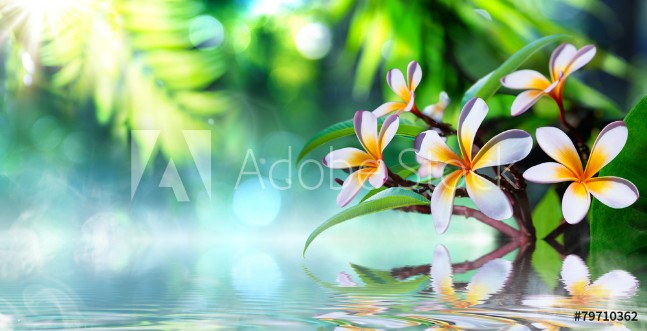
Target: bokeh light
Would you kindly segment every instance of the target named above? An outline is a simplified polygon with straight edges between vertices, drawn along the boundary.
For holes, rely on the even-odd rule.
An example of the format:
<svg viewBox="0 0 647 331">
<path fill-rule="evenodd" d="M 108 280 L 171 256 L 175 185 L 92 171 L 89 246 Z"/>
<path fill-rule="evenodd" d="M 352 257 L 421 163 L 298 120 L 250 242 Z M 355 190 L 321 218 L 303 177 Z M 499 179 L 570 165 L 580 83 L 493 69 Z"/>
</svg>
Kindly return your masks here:
<svg viewBox="0 0 647 331">
<path fill-rule="evenodd" d="M 256 226 L 264 226 L 273 222 L 278 215 L 281 207 L 281 194 L 268 179 L 254 176 L 242 181 L 238 187 L 234 189 L 233 202 L 233 208 L 235 216 L 240 220 L 246 224 Z"/>
<path fill-rule="evenodd" d="M 203 49 L 210 49 L 218 47 L 223 43 L 225 36 L 224 28 L 220 21 L 211 16 L 204 15 L 195 18 L 191 21 L 189 29 L 189 37 L 192 43 L 196 48 Z"/>
<path fill-rule="evenodd" d="M 332 44 L 332 37 L 329 28 L 321 23 L 316 22 L 312 23 L 309 23 L 298 30 L 295 39 L 296 46 L 298 50 L 305 58 L 312 59 L 318 59 L 322 58 L 330 51 Z"/>
</svg>

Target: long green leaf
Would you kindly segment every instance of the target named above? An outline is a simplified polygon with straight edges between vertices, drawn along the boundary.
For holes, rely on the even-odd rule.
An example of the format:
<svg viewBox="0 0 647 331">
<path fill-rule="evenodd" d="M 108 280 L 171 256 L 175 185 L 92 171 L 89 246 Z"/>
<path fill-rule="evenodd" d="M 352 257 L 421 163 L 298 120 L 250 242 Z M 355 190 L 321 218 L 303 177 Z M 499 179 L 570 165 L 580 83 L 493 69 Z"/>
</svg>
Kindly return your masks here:
<svg viewBox="0 0 647 331">
<path fill-rule="evenodd" d="M 501 86 L 500 79 L 515 70 L 536 52 L 546 46 L 558 42 L 566 41 L 574 38 L 568 35 L 552 35 L 537 40 L 527 45 L 508 58 L 503 64 L 489 74 L 478 81 L 467 90 L 462 100 L 462 105 L 465 105 L 472 98 L 477 97 L 487 99 L 496 93 Z"/>
<path fill-rule="evenodd" d="M 299 154 L 296 161 L 297 166 L 302 161 L 304 157 L 318 147 L 337 139 L 348 136 L 355 135 L 353 119 L 341 122 L 337 123 L 321 131 L 307 142 Z M 410 137 L 415 137 L 422 132 L 424 128 L 412 125 L 403 124 L 401 123 L 398 128 L 396 135 Z M 382 118 L 379 123 L 383 122 Z"/>
<path fill-rule="evenodd" d="M 326 221 L 314 230 L 307 239 L 303 252 L 303 256 L 313 240 L 326 230 L 333 226 L 357 217 L 381 211 L 404 207 L 429 204 L 429 200 L 418 194 L 402 188 L 392 188 L 378 193 L 360 204 L 347 208 Z"/>
</svg>

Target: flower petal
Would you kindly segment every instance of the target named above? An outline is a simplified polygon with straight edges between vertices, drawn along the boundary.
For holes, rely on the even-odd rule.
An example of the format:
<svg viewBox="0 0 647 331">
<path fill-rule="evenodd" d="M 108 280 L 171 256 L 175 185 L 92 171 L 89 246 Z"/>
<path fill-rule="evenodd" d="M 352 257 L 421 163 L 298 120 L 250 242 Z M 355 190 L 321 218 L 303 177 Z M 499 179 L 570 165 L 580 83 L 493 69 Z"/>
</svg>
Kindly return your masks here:
<svg viewBox="0 0 647 331">
<path fill-rule="evenodd" d="M 370 165 L 374 165 L 375 161 L 368 153 L 353 147 L 348 147 L 332 151 L 323 158 L 322 163 L 329 168 L 338 169 L 344 169 Z"/>
<path fill-rule="evenodd" d="M 454 198 L 456 189 L 459 181 L 463 174 L 463 170 L 456 170 L 445 177 L 433 191 L 431 199 L 431 207 L 432 217 L 437 233 L 442 234 L 447 230 L 453 212 Z"/>
<path fill-rule="evenodd" d="M 438 134 L 435 130 L 427 130 L 416 137 L 414 148 L 416 154 L 426 160 L 440 162 L 457 166 L 462 168 L 463 161 L 457 154 L 452 151 Z"/>
<path fill-rule="evenodd" d="M 490 140 L 481 148 L 473 159 L 472 168 L 474 170 L 486 167 L 510 164 L 521 160 L 529 154 L 532 148 L 533 142 L 532 137 L 526 132 L 522 130 L 513 129 L 501 133 L 497 135 Z"/>
<path fill-rule="evenodd" d="M 415 61 L 411 61 L 408 66 L 407 70 L 407 74 L 408 86 L 410 91 L 414 91 L 420 82 L 422 77 L 422 71 L 419 64 Z"/>
<path fill-rule="evenodd" d="M 530 89 L 543 91 L 545 89 L 551 84 L 546 77 L 540 73 L 534 70 L 525 69 L 514 72 L 505 76 L 501 80 L 501 84 L 506 87 L 512 89 L 517 89 L 530 90 Z"/>
<path fill-rule="evenodd" d="M 484 100 L 480 98 L 473 98 L 467 102 L 461 111 L 457 128 L 460 148 L 463 156 L 466 160 L 471 160 L 472 152 L 472 145 L 478 129 L 486 116 L 488 111 L 488 107 Z"/>
<path fill-rule="evenodd" d="M 592 60 L 596 53 L 596 47 L 593 45 L 586 45 L 579 49 L 573 56 L 567 67 L 564 71 L 564 78 L 570 74 L 576 71 L 588 63 Z"/>
<path fill-rule="evenodd" d="M 377 117 L 368 111 L 356 111 L 354 118 L 354 127 L 358 139 L 366 151 L 376 159 L 379 159 L 381 154 L 378 143 L 377 126 Z"/>
<path fill-rule="evenodd" d="M 575 174 L 579 176 L 583 173 L 582 164 L 574 145 L 568 136 L 562 130 L 552 127 L 544 127 L 536 129 L 536 138 L 539 145 L 545 153 L 558 162 L 564 165 Z"/>
<path fill-rule="evenodd" d="M 549 68 L 551 73 L 551 80 L 556 81 L 560 75 L 561 72 L 565 72 L 567 67 L 577 52 L 577 49 L 571 44 L 567 44 L 565 43 L 556 48 L 553 52 L 551 56 L 549 64 Z"/>
<path fill-rule="evenodd" d="M 378 135 L 378 143 L 380 152 L 382 152 L 391 141 L 395 135 L 398 129 L 399 125 L 399 117 L 396 115 L 392 115 L 387 117 L 382 126 Z"/>
<path fill-rule="evenodd" d="M 402 99 L 408 102 L 410 97 L 410 91 L 406 84 L 406 82 L 402 73 L 399 69 L 392 69 L 387 72 L 386 80 L 388 84 L 395 94 L 399 96 Z"/>
<path fill-rule="evenodd" d="M 631 205 L 639 198 L 639 194 L 638 190 L 634 184 L 627 180 L 619 177 L 606 176 L 604 177 L 592 178 L 586 182 L 586 186 L 590 193 L 602 203 L 612 208 L 624 208 Z"/>
<path fill-rule="evenodd" d="M 374 171 L 374 168 L 369 168 L 367 169 L 361 169 L 349 175 L 343 184 L 340 192 L 337 198 L 337 204 L 341 207 L 345 206 L 352 201 L 354 197 L 358 194 L 369 177 Z"/>
<path fill-rule="evenodd" d="M 374 110 L 372 112 L 374 116 L 378 118 L 389 114 L 398 114 L 404 111 L 405 108 L 407 108 L 407 104 L 400 102 L 386 102 Z"/>
<path fill-rule="evenodd" d="M 577 177 L 567 168 L 561 164 L 554 162 L 547 162 L 531 167 L 523 173 L 523 177 L 527 180 L 533 182 L 543 184 L 555 183 L 569 181 L 576 181 Z"/>
<path fill-rule="evenodd" d="M 450 102 L 450 98 L 444 90 L 440 94 L 438 103 L 425 107 L 422 112 L 426 115 L 430 117 L 437 122 L 441 122 L 444 114 L 445 109 L 446 109 Z"/>
<path fill-rule="evenodd" d="M 511 116 L 517 116 L 525 112 L 537 102 L 541 97 L 545 95 L 544 91 L 536 90 L 529 90 L 521 93 L 516 97 L 511 106 Z"/>
<path fill-rule="evenodd" d="M 416 160 L 420 165 L 417 174 L 420 179 L 425 178 L 431 176 L 435 178 L 441 178 L 444 172 L 445 164 L 441 162 L 436 162 L 427 160 L 417 155 L 416 156 Z"/>
<path fill-rule="evenodd" d="M 590 206 L 590 195 L 586 185 L 578 182 L 573 182 L 568 187 L 564 194 L 562 202 L 562 211 L 565 221 L 571 224 L 579 223 L 586 215 Z"/>
<path fill-rule="evenodd" d="M 431 267 L 431 282 L 432 290 L 437 293 L 444 296 L 447 299 L 451 300 L 455 298 L 455 293 L 453 281 L 453 272 L 449 253 L 444 245 L 438 244 L 435 249 Z"/>
<path fill-rule="evenodd" d="M 586 167 L 585 177 L 589 178 L 593 176 L 618 155 L 623 148 L 627 140 L 628 134 L 628 129 L 623 121 L 617 121 L 609 124 L 600 132 L 592 148 Z"/>
<path fill-rule="evenodd" d="M 350 275 L 344 272 L 339 272 L 336 279 L 338 287 L 356 287 L 357 283 L 354 281 Z"/>
<path fill-rule="evenodd" d="M 576 255 L 568 255 L 563 262 L 561 272 L 561 278 L 566 290 L 572 295 L 582 295 L 587 288 L 590 282 L 590 277 L 589 270 L 583 260 Z"/>
<path fill-rule="evenodd" d="M 377 163 L 377 167 L 375 167 L 369 177 L 369 183 L 375 188 L 383 187 L 382 186 L 386 181 L 388 177 L 388 174 L 386 165 L 384 161 L 382 160 L 378 160 Z"/>
<path fill-rule="evenodd" d="M 508 199 L 504 192 L 493 183 L 474 172 L 471 171 L 466 174 L 466 186 L 468 194 L 477 207 L 486 215 L 494 219 L 501 220 L 506 219 L 511 217 L 513 213 L 512 208 Z"/>
<path fill-rule="evenodd" d="M 635 277 L 628 272 L 621 270 L 613 270 L 599 277 L 589 288 L 589 293 L 594 296 L 611 298 L 616 297 L 630 297 L 636 294 L 638 288 L 639 282 Z"/>
<path fill-rule="evenodd" d="M 488 262 L 481 267 L 472 278 L 466 289 L 467 293 L 466 301 L 472 305 L 476 305 L 489 298 L 493 294 L 501 290 L 508 278 L 512 270 L 512 263 L 509 261 L 501 259 L 495 259 Z"/>
</svg>

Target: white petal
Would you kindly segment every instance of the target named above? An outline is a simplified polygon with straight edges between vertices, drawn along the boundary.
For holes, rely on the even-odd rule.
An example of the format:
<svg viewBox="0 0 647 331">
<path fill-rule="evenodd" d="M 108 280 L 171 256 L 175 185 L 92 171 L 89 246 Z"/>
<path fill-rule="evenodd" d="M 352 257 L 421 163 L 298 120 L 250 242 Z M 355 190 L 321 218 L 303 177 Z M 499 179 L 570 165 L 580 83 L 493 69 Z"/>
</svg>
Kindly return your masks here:
<svg viewBox="0 0 647 331">
<path fill-rule="evenodd" d="M 510 164 L 520 161 L 530 153 L 533 143 L 532 137 L 526 132 L 522 130 L 513 129 L 500 133 L 487 142 L 477 153 L 473 160 L 473 168 L 474 170 L 486 167 Z"/>
<path fill-rule="evenodd" d="M 423 114 L 427 115 L 437 122 L 441 122 L 443 118 L 444 112 L 448 105 L 450 101 L 449 97 L 446 92 L 440 92 L 439 102 L 435 104 L 427 106 L 423 110 Z"/>
<path fill-rule="evenodd" d="M 407 104 L 400 102 L 386 102 L 374 110 L 372 112 L 374 116 L 378 118 L 386 115 L 393 114 L 398 114 L 404 111 L 404 110 L 407 106 Z"/>
<path fill-rule="evenodd" d="M 562 211 L 565 221 L 571 224 L 579 223 L 586 215 L 589 209 L 591 199 L 588 190 L 584 184 L 577 182 L 573 182 L 568 187 L 564 194 L 562 202 Z"/>
<path fill-rule="evenodd" d="M 356 111 L 354 118 L 354 126 L 356 134 L 360 142 L 367 152 L 376 158 L 380 158 L 381 152 L 378 143 L 377 122 L 377 118 L 370 111 Z"/>
<path fill-rule="evenodd" d="M 548 87 L 550 83 L 546 77 L 540 73 L 534 70 L 529 70 L 520 70 L 507 75 L 501 79 L 501 84 L 506 87 L 512 89 L 534 90 L 538 90 L 542 91 Z"/>
<path fill-rule="evenodd" d="M 375 161 L 369 154 L 356 148 L 348 147 L 337 150 L 332 151 L 323 158 L 322 163 L 326 166 L 330 168 L 337 169 L 344 169 L 356 167 L 374 165 Z"/>
<path fill-rule="evenodd" d="M 433 191 L 431 199 L 431 207 L 432 217 L 437 233 L 441 234 L 445 232 L 447 229 L 453 213 L 453 209 L 455 193 L 458 182 L 463 175 L 462 170 L 457 170 L 445 177 Z"/>
<path fill-rule="evenodd" d="M 414 91 L 420 82 L 422 77 L 422 71 L 419 64 L 415 61 L 411 61 L 408 66 L 407 71 L 407 76 L 409 89 L 410 91 Z"/>
<path fill-rule="evenodd" d="M 515 99 L 511 107 L 511 115 L 516 116 L 520 115 L 526 111 L 536 103 L 541 97 L 545 95 L 545 93 L 539 90 L 530 90 L 520 93 Z"/>
<path fill-rule="evenodd" d="M 577 52 L 577 49 L 573 45 L 569 44 L 563 44 L 556 48 L 553 52 L 550 59 L 549 66 L 551 73 L 551 77 L 553 81 L 557 80 L 561 72 L 566 71 L 567 66 L 568 66 Z"/>
<path fill-rule="evenodd" d="M 508 199 L 504 192 L 493 183 L 472 171 L 467 173 L 465 182 L 468 194 L 477 207 L 486 215 L 494 219 L 501 220 L 506 219 L 511 217 L 513 213 L 512 208 Z"/>
<path fill-rule="evenodd" d="M 353 200 L 353 199 L 359 192 L 362 188 L 365 182 L 367 181 L 371 171 L 370 172 L 366 169 L 361 169 L 349 175 L 342 185 L 342 188 L 337 198 L 337 202 L 340 207 L 344 207 Z"/>
<path fill-rule="evenodd" d="M 577 179 L 571 171 L 560 163 L 552 162 L 547 162 L 531 167 L 523 173 L 523 177 L 527 180 L 532 182 L 544 184 L 555 183 L 569 181 L 576 181 Z"/>
<path fill-rule="evenodd" d="M 451 164 L 460 167 L 462 166 L 463 162 L 462 158 L 460 157 L 449 148 L 444 140 L 440 137 L 436 131 L 432 130 L 427 130 L 416 137 L 414 144 L 415 153 L 420 157 L 430 161 L 441 162 L 447 164 Z"/>
<path fill-rule="evenodd" d="M 418 170 L 417 174 L 420 179 L 425 178 L 431 176 L 435 178 L 441 178 L 444 172 L 444 167 L 445 169 L 446 164 L 439 162 L 429 161 L 417 155 L 416 156 L 416 160 L 420 166 Z"/>
<path fill-rule="evenodd" d="M 339 287 L 356 287 L 357 285 L 358 284 L 354 281 L 350 275 L 344 272 L 340 272 L 337 276 L 336 280 Z"/>
<path fill-rule="evenodd" d="M 565 133 L 559 129 L 552 127 L 544 127 L 536 129 L 536 138 L 539 145 L 543 151 L 556 161 L 564 165 L 572 172 L 577 175 L 583 174 L 582 163 L 573 143 Z"/>
<path fill-rule="evenodd" d="M 397 95 L 402 99 L 408 101 L 410 95 L 410 91 L 406 84 L 406 82 L 402 73 L 399 69 L 393 69 L 388 71 L 386 79 L 388 84 L 393 91 Z"/>
<path fill-rule="evenodd" d="M 505 330 L 507 331 L 530 331 L 531 329 L 524 325 L 520 324 L 517 324 L 512 326 L 509 328 Z"/>
<path fill-rule="evenodd" d="M 431 283 L 433 291 L 439 294 L 446 295 L 454 295 L 453 278 L 453 273 L 450 256 L 446 248 L 442 244 L 438 244 L 435 249 L 432 262 L 431 271 Z"/>
<path fill-rule="evenodd" d="M 576 255 L 568 255 L 563 262 L 561 272 L 561 278 L 566 290 L 573 295 L 577 293 L 577 288 L 586 288 L 590 282 L 590 277 L 589 270 L 583 260 Z"/>
<path fill-rule="evenodd" d="M 398 129 L 399 125 L 399 117 L 396 115 L 392 115 L 387 117 L 382 126 L 378 136 L 378 144 L 381 152 L 382 152 L 391 141 L 395 135 Z"/>
<path fill-rule="evenodd" d="M 622 270 L 614 270 L 603 275 L 591 285 L 590 290 L 594 295 L 600 293 L 607 294 L 604 296 L 613 297 L 630 297 L 636 294 L 640 282 L 634 276 L 627 272 Z"/>
<path fill-rule="evenodd" d="M 383 187 L 382 186 L 386 181 L 388 177 L 387 168 L 385 162 L 382 160 L 378 160 L 378 164 L 376 169 L 374 171 L 369 177 L 369 183 L 375 188 Z"/>
<path fill-rule="evenodd" d="M 481 301 L 488 299 L 491 295 L 500 291 L 506 282 L 512 270 L 512 263 L 509 261 L 501 259 L 495 259 L 483 265 L 476 273 L 466 288 L 467 294 L 467 301 L 473 304 L 477 304 Z"/>
<path fill-rule="evenodd" d="M 623 148 L 628 138 L 628 129 L 623 121 L 617 121 L 611 123 L 601 130 L 591 150 L 590 157 L 587 163 L 585 176 L 589 178 L 596 174 L 603 167 L 615 158 Z"/>
<path fill-rule="evenodd" d="M 479 98 L 473 98 L 467 102 L 461 111 L 457 128 L 460 148 L 463 156 L 466 159 L 471 159 L 473 142 L 477 131 L 486 116 L 488 111 L 488 107 L 484 100 Z"/>
<path fill-rule="evenodd" d="M 610 176 L 606 176 L 602 177 L 594 178 L 586 182 L 587 190 L 597 199 L 604 204 L 612 208 L 624 208 L 631 205 L 638 200 L 639 196 L 638 190 L 634 184 L 627 180 L 622 178 Z"/>
<path fill-rule="evenodd" d="M 596 50 L 595 46 L 591 45 L 586 45 L 577 51 L 574 55 L 565 71 L 564 77 L 576 71 L 591 61 L 596 54 Z"/>
</svg>

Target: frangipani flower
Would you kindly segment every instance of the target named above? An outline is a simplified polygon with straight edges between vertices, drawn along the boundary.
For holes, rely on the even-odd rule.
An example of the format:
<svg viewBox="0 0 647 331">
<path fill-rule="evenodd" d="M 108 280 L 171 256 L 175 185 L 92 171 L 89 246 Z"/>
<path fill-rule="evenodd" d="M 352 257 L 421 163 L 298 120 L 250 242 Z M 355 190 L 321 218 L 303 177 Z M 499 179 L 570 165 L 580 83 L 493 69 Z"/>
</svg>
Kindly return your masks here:
<svg viewBox="0 0 647 331">
<path fill-rule="evenodd" d="M 436 232 L 443 233 L 447 230 L 453 210 L 455 192 L 461 178 L 465 176 L 468 195 L 482 212 L 493 219 L 502 220 L 512 216 L 512 208 L 504 192 L 493 183 L 476 173 L 477 169 L 514 163 L 526 157 L 532 148 L 532 139 L 529 134 L 521 130 L 509 130 L 495 136 L 477 151 L 473 146 L 474 140 L 478 129 L 488 112 L 488 108 L 485 102 L 478 97 L 469 101 L 462 110 L 460 115 L 457 132 L 461 155 L 460 157 L 450 149 L 436 131 L 430 130 L 424 132 L 416 138 L 415 147 L 417 155 L 430 161 L 434 161 L 458 167 L 458 169 L 446 176 L 434 190 L 431 199 L 431 210 Z"/>
<path fill-rule="evenodd" d="M 337 200 L 338 205 L 342 207 L 346 205 L 356 196 L 367 181 L 375 188 L 379 188 L 384 184 L 388 177 L 388 171 L 382 155 L 383 151 L 393 138 L 399 126 L 399 119 L 397 115 L 390 116 L 385 120 L 381 129 L 378 135 L 377 128 L 378 124 L 377 119 L 371 112 L 365 111 L 357 111 L 354 117 L 354 126 L 356 134 L 365 151 L 350 147 L 333 151 L 326 155 L 322 161 L 325 166 L 335 169 L 360 168 L 354 172 L 345 180 Z"/>
<path fill-rule="evenodd" d="M 442 245 L 437 245 L 434 252 L 431 270 L 431 283 L 433 291 L 440 295 L 441 300 L 449 303 L 453 306 L 459 308 L 467 308 L 482 303 L 503 287 L 509 276 L 512 270 L 512 265 L 510 261 L 499 259 L 492 260 L 484 264 L 476 273 L 472 278 L 466 289 L 464 296 L 458 296 L 454 288 L 453 279 L 453 273 L 450 256 L 446 248 Z"/>
<path fill-rule="evenodd" d="M 407 80 L 405 81 L 404 76 L 399 69 L 388 70 L 386 78 L 388 84 L 395 94 L 401 98 L 403 102 L 387 102 L 375 109 L 373 113 L 377 118 L 389 114 L 398 114 L 409 111 L 414 107 L 415 103 L 414 92 L 421 80 L 422 76 L 422 71 L 419 65 L 416 61 L 411 61 L 408 66 L 407 71 Z"/>
<path fill-rule="evenodd" d="M 516 116 L 522 114 L 538 101 L 542 96 L 547 95 L 553 98 L 561 108 L 562 100 L 562 93 L 564 81 L 569 75 L 582 67 L 592 60 L 596 52 L 595 46 L 591 45 L 587 45 L 578 50 L 572 44 L 562 44 L 556 49 L 552 53 L 549 64 L 550 75 L 551 81 L 537 71 L 525 69 L 514 72 L 502 78 L 501 82 L 503 86 L 512 89 L 526 90 L 518 95 L 512 104 L 511 111 L 512 116 Z"/>
<path fill-rule="evenodd" d="M 422 112 L 425 115 L 431 118 L 437 122 L 441 122 L 445 111 L 450 102 L 450 98 L 445 91 L 442 91 L 439 96 L 439 100 L 438 103 L 431 105 L 425 107 Z"/>
<path fill-rule="evenodd" d="M 425 178 L 430 176 L 436 178 L 441 178 L 443 174 L 446 164 L 441 162 L 431 161 L 416 155 L 416 161 L 420 166 L 417 173 L 419 178 Z M 423 109 L 423 113 L 437 122 L 441 122 L 445 111 L 450 101 L 447 93 L 443 91 L 440 94 L 438 103 L 428 106 Z M 433 128 L 434 131 L 441 133 L 441 130 L 437 128 Z M 446 142 L 446 136 L 441 138 Z"/>
<path fill-rule="evenodd" d="M 596 281 L 591 284 L 589 270 L 585 263 L 577 255 L 570 255 L 565 258 L 562 266 L 561 277 L 567 291 L 571 294 L 571 302 L 583 305 L 596 301 L 630 297 L 635 295 L 639 285 L 638 281 L 634 276 L 627 272 L 622 270 L 613 270 L 599 277 Z"/>
<path fill-rule="evenodd" d="M 612 208 L 624 208 L 634 203 L 639 198 L 639 193 L 635 185 L 626 179 L 610 176 L 594 177 L 601 169 L 618 155 L 626 143 L 628 132 L 626 125 L 621 120 L 609 124 L 601 131 L 594 144 L 588 161 L 584 170 L 577 152 L 572 142 L 564 132 L 554 127 L 545 127 L 537 129 L 536 138 L 539 145 L 547 154 L 557 162 L 549 162 L 540 164 L 525 171 L 523 175 L 526 180 L 538 183 L 572 182 L 567 189 L 562 200 L 562 212 L 565 220 L 569 223 L 574 224 L 580 222 L 586 215 L 590 206 L 592 195 L 604 204 Z"/>
</svg>

